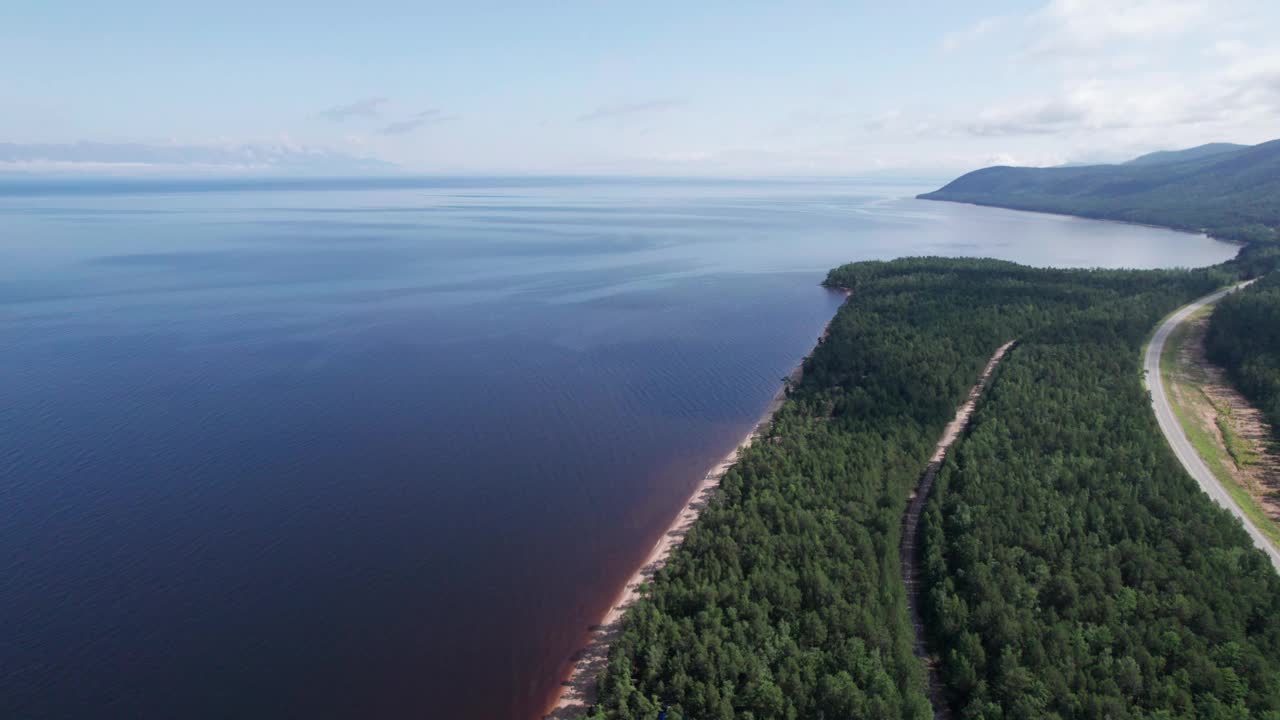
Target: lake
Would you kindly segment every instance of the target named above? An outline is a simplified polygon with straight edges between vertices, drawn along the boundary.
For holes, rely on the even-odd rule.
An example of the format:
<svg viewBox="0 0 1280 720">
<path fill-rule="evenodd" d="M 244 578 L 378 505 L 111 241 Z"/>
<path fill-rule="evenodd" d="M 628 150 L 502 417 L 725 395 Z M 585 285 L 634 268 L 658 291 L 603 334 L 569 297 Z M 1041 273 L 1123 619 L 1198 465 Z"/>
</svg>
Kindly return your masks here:
<svg viewBox="0 0 1280 720">
<path fill-rule="evenodd" d="M 925 254 L 997 257 L 1035 265 L 1129 267 L 1202 266 L 1231 258 L 1236 248 L 1199 236 L 1143 227 L 908 199 L 941 181 L 833 180 L 753 181 L 438 178 L 377 181 L 0 181 L 0 578 L 0 716 L 19 718 L 128 717 L 537 718 L 593 624 L 706 470 L 744 435 L 843 299 L 818 286 L 828 268 L 842 262 Z"/>
</svg>

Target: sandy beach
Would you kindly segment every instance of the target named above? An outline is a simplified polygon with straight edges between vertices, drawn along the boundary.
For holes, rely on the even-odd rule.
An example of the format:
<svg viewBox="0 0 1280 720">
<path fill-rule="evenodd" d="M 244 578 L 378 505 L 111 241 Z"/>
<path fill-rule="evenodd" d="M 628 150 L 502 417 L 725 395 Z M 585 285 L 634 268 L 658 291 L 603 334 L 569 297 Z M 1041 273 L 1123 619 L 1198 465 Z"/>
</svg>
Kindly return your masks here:
<svg viewBox="0 0 1280 720">
<path fill-rule="evenodd" d="M 611 644 L 621 632 L 623 616 L 640 597 L 640 590 L 666 563 L 672 552 L 682 541 L 716 491 L 722 478 L 741 456 L 768 428 L 774 416 L 786 400 L 786 389 L 801 379 L 806 356 L 795 366 L 749 433 L 726 455 L 705 474 L 679 512 L 659 538 L 642 563 L 628 579 L 603 618 L 593 627 L 588 644 L 576 654 L 573 667 L 543 716 L 545 720 L 567 720 L 580 717 L 595 703 L 596 678 L 606 665 Z M 826 339 L 830 326 L 830 321 L 815 344 L 815 349 Z"/>
</svg>

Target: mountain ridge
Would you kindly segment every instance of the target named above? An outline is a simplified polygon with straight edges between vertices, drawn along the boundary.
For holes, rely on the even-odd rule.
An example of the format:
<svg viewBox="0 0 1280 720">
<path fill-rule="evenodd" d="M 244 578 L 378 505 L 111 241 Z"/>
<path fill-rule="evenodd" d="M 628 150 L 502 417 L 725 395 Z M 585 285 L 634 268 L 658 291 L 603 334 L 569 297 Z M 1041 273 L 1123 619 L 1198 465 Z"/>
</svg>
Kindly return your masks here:
<svg viewBox="0 0 1280 720">
<path fill-rule="evenodd" d="M 1124 164 L 1044 168 L 997 166 L 972 171 L 929 193 L 917 196 L 922 199 L 940 200 L 1142 223 L 1207 233 L 1225 239 L 1248 242 L 1276 240 L 1280 219 L 1280 139 L 1238 149 L 1206 146 L 1179 151 L 1139 163 L 1150 154 Z"/>
<path fill-rule="evenodd" d="M 1205 144 L 1181 150 L 1166 150 L 1147 153 L 1120 164 L 1129 166 L 1142 165 L 1153 165 L 1183 162 L 1211 157 L 1221 154 L 1245 149 L 1251 146 L 1233 143 L 1218 142 Z"/>
</svg>

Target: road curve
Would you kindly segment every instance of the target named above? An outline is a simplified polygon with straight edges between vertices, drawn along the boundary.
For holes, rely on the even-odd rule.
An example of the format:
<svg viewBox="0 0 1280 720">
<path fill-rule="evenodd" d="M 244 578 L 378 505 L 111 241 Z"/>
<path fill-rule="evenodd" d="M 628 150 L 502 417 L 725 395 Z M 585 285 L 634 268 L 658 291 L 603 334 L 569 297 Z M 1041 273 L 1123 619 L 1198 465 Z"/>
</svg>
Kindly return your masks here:
<svg viewBox="0 0 1280 720">
<path fill-rule="evenodd" d="M 1248 284 L 1241 283 L 1229 288 L 1215 292 L 1185 306 L 1166 319 L 1157 329 L 1146 349 L 1143 362 L 1144 373 L 1159 426 L 1181 464 L 1210 498 L 1239 518 L 1256 546 L 1267 554 L 1275 568 L 1280 572 L 1280 552 L 1259 530 L 1243 512 L 1239 506 L 1204 463 L 1186 436 L 1169 403 L 1160 367 L 1160 361 L 1166 340 L 1177 326 L 1193 313 Z"/>
</svg>

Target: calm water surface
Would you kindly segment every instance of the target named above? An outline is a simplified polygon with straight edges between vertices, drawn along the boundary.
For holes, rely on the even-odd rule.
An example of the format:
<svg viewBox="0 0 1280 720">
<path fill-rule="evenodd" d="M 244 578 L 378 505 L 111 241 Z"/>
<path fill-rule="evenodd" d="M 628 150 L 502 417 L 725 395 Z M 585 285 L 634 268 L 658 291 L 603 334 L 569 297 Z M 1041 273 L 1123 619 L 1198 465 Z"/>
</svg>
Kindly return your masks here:
<svg viewBox="0 0 1280 720">
<path fill-rule="evenodd" d="M 841 301 L 818 286 L 827 268 L 844 261 L 921 254 L 992 256 L 1038 265 L 1195 266 L 1226 260 L 1235 248 L 1195 236 L 1140 227 L 904 199 L 937 183 L 469 180 L 265 187 L 240 184 L 0 184 L 0 655 L 0 718 L 132 717 L 536 718 L 593 623 L 706 469 L 744 434 Z"/>
</svg>

